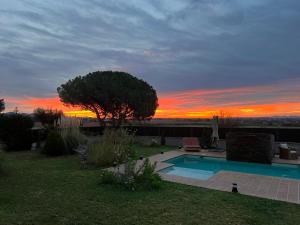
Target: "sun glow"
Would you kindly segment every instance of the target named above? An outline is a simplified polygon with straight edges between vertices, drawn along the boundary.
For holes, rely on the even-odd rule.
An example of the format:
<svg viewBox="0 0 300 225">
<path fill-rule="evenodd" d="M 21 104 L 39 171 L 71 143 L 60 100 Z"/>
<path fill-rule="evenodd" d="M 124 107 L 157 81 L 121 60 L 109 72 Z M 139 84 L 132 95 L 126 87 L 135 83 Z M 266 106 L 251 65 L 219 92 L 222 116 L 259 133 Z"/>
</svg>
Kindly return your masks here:
<svg viewBox="0 0 300 225">
<path fill-rule="evenodd" d="M 94 113 L 90 111 L 86 110 L 76 110 L 72 111 L 64 111 L 64 115 L 68 117 L 83 117 L 94 118 L 96 117 Z"/>
<path fill-rule="evenodd" d="M 300 82 L 289 82 L 291 83 L 266 86 L 250 87 L 241 88 L 193 90 L 180 91 L 167 93 L 159 93 L 159 106 L 156 111 L 155 118 L 206 118 L 223 111 L 232 116 L 237 117 L 279 116 L 300 116 L 300 96 L 298 93 L 300 89 Z M 16 106 L 21 111 L 31 113 L 35 108 L 39 107 L 63 110 L 66 116 L 83 117 L 95 117 L 95 113 L 77 108 L 67 107 L 61 103 L 58 97 L 46 98 L 11 98 L 7 97 L 5 100 L 7 104 L 7 110 L 13 110 Z"/>
</svg>

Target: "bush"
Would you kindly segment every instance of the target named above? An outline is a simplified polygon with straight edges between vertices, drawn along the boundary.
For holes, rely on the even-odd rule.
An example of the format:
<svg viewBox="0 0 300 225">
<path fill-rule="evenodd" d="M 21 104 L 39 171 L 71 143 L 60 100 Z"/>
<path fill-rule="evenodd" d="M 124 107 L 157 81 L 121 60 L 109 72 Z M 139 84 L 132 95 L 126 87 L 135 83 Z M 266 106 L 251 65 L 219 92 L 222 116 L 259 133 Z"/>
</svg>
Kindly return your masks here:
<svg viewBox="0 0 300 225">
<path fill-rule="evenodd" d="M 201 136 L 199 139 L 201 147 L 205 149 L 207 148 L 211 148 L 212 144 L 212 140 L 211 136 L 212 134 L 212 130 L 210 129 L 203 129 Z"/>
<path fill-rule="evenodd" d="M 155 172 L 156 164 L 157 163 L 151 164 L 149 159 L 147 157 L 142 166 L 142 171 L 140 174 L 136 174 L 135 181 L 136 179 L 137 186 L 138 188 L 150 190 L 155 189 L 159 189 L 161 186 L 161 178 L 158 173 Z"/>
<path fill-rule="evenodd" d="M 119 130 L 111 129 L 106 129 L 103 134 L 100 140 L 95 143 L 88 145 L 87 156 L 88 163 L 94 164 L 98 166 L 112 166 L 114 163 L 119 164 L 123 163 L 128 160 L 128 157 L 135 155 L 132 147 L 133 141 L 133 135 L 129 134 L 127 130 L 123 129 L 117 129 Z"/>
<path fill-rule="evenodd" d="M 143 162 L 141 166 L 137 169 L 137 161 L 133 160 L 126 161 L 123 173 L 119 171 L 119 169 L 115 172 L 105 171 L 101 174 L 100 181 L 103 184 L 110 184 L 119 185 L 124 187 L 128 190 L 132 191 L 141 190 L 156 190 L 160 188 L 162 184 L 160 175 L 155 172 L 156 163 L 152 165 L 147 157 Z"/>
<path fill-rule="evenodd" d="M 2 172 L 3 160 L 4 158 L 1 144 L 0 142 L 0 175 Z"/>
<path fill-rule="evenodd" d="M 32 142 L 31 129 L 33 126 L 33 121 L 31 117 L 27 115 L 23 114 L 14 113 L 12 114 L 8 114 L 0 115 L 0 138 L 6 146 L 5 150 L 9 151 L 18 150 L 29 150 L 31 147 Z"/>
<path fill-rule="evenodd" d="M 57 156 L 62 155 L 67 153 L 63 139 L 59 132 L 55 130 L 51 130 L 53 131 L 50 131 L 47 137 L 45 145 L 42 151 L 42 153 L 50 156 Z"/>
<path fill-rule="evenodd" d="M 80 131 L 80 121 L 76 118 L 62 118 L 60 122 L 59 121 L 60 133 L 61 135 L 65 144 L 66 149 L 68 153 L 72 154 L 77 147 L 81 144 L 85 144 L 87 141 L 86 137 Z"/>
</svg>

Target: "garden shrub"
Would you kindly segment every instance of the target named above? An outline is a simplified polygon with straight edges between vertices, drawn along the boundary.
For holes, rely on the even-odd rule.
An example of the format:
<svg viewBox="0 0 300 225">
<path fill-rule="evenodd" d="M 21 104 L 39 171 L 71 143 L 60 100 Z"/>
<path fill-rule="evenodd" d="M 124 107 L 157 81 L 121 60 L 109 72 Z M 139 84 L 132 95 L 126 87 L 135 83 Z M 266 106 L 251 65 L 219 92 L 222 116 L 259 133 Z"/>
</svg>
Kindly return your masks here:
<svg viewBox="0 0 300 225">
<path fill-rule="evenodd" d="M 88 145 L 87 156 L 88 163 L 94 164 L 98 166 L 112 166 L 115 162 L 115 164 L 119 164 L 123 163 L 127 160 L 129 156 L 133 156 L 134 152 L 132 146 L 134 140 L 134 136 L 130 134 L 127 130 L 123 129 L 106 129 L 103 134 L 103 135 L 99 140 L 92 144 Z"/>
<path fill-rule="evenodd" d="M 0 138 L 6 146 L 5 150 L 9 151 L 20 150 L 28 150 L 31 148 L 32 140 L 31 129 L 33 126 L 33 121 L 31 117 L 27 115 L 23 114 L 14 113 L 12 114 L 8 114 L 0 115 Z"/>
<path fill-rule="evenodd" d="M 141 173 L 136 174 L 136 175 L 135 179 L 138 187 L 144 189 L 151 189 L 149 190 L 155 189 L 159 189 L 161 186 L 161 178 L 158 173 L 155 172 L 156 164 L 157 163 L 151 164 L 149 159 L 147 158 L 146 158 L 142 166 Z"/>
<path fill-rule="evenodd" d="M 81 144 L 85 144 L 87 141 L 86 137 L 80 131 L 80 120 L 79 120 L 76 118 L 68 118 L 62 117 L 59 123 L 60 131 L 60 133 L 62 137 L 65 144 L 66 150 L 67 152 L 71 154 L 75 152 L 73 151 Z"/>
<path fill-rule="evenodd" d="M 212 131 L 211 129 L 203 129 L 202 132 L 201 137 L 199 139 L 201 147 L 205 149 L 207 148 L 211 148 L 212 142 L 212 137 L 211 139 Z"/>
<path fill-rule="evenodd" d="M 0 144 L 0 176 L 2 172 L 3 161 L 4 157 L 3 155 L 3 151 L 1 143 Z"/>
<path fill-rule="evenodd" d="M 62 155 L 67 153 L 65 146 L 65 144 L 61 135 L 58 131 L 54 130 L 53 130 L 48 133 L 48 134 L 45 145 L 42 151 L 42 153 L 43 153 L 50 156 L 57 156 Z"/>
<path fill-rule="evenodd" d="M 128 190 L 132 191 L 141 190 L 155 190 L 161 188 L 162 182 L 161 178 L 158 173 L 155 172 L 156 164 L 157 163 L 151 164 L 149 159 L 147 157 L 138 168 L 136 160 L 128 160 L 125 164 L 124 171 L 122 172 L 118 169 L 115 170 L 115 172 L 107 171 L 103 171 L 100 178 L 100 182 L 103 184 L 116 184 L 124 187 Z"/>
</svg>

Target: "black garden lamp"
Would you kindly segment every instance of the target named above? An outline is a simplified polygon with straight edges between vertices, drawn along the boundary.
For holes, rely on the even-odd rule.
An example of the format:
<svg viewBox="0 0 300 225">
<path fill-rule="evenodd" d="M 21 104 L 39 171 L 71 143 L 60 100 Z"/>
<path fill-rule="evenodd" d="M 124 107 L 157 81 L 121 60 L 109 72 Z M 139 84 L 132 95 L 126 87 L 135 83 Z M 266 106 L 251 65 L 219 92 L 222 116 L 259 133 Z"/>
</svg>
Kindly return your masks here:
<svg viewBox="0 0 300 225">
<path fill-rule="evenodd" d="M 237 183 L 236 185 L 236 183 L 232 183 L 233 187 L 232 185 L 232 193 L 238 193 Z"/>
</svg>

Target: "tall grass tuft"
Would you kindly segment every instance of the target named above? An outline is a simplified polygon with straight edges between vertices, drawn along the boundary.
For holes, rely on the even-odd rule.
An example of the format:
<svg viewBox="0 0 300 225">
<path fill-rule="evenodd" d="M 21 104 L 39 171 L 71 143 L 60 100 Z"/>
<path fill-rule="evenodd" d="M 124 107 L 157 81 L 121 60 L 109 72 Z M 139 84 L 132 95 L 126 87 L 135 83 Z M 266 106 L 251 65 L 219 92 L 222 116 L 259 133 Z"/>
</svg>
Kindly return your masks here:
<svg viewBox="0 0 300 225">
<path fill-rule="evenodd" d="M 134 140 L 134 135 L 130 134 L 126 129 L 117 129 L 119 130 L 111 129 L 106 129 L 104 132 L 102 137 L 99 137 L 99 140 L 92 144 L 88 145 L 88 162 L 102 167 L 107 166 L 111 166 L 114 164 L 118 165 L 128 160 L 128 157 L 134 156 L 134 152 L 132 147 Z"/>
<path fill-rule="evenodd" d="M 80 119 L 72 117 L 62 117 L 59 122 L 58 125 L 60 129 L 60 133 L 65 144 L 66 149 L 69 153 L 73 153 L 76 148 L 81 144 L 86 144 L 87 140 L 86 136 L 81 133 L 80 130 L 80 126 L 81 122 Z"/>
</svg>

